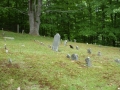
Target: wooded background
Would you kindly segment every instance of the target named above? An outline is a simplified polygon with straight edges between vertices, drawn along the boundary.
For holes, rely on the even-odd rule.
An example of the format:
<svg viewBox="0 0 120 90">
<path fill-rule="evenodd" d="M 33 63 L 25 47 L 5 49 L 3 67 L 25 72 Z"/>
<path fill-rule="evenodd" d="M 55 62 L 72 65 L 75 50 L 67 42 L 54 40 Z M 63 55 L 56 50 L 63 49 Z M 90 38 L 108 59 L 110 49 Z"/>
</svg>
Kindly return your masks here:
<svg viewBox="0 0 120 90">
<path fill-rule="evenodd" d="M 120 46 L 120 0 L 42 0 L 42 4 L 40 20 L 41 23 L 40 24 L 39 31 L 40 35 L 51 36 L 53 37 L 56 33 L 59 33 L 60 34 L 62 39 L 66 39 L 71 40 L 76 39 L 78 43 L 79 42 L 90 43 L 95 43 L 105 45 L 116 46 Z M 17 25 L 19 24 L 20 31 L 21 33 L 23 29 L 26 33 L 29 33 L 29 25 L 28 6 L 28 1 L 30 0 L 4 0 L 0 1 L 0 29 L 4 28 L 3 29 L 5 30 L 17 32 Z"/>
</svg>

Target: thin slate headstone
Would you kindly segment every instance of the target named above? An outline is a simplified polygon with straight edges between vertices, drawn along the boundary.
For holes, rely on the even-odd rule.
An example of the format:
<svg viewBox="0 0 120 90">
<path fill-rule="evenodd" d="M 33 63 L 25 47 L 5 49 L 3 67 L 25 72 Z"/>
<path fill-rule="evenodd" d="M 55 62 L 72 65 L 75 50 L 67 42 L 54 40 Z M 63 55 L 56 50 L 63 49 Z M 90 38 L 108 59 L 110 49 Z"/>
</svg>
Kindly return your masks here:
<svg viewBox="0 0 120 90">
<path fill-rule="evenodd" d="M 57 51 L 58 51 L 58 49 L 60 42 L 60 36 L 58 32 L 54 37 L 53 45 L 52 46 L 52 50 Z"/>
<path fill-rule="evenodd" d="M 87 51 L 90 55 L 91 53 L 91 48 L 90 48 L 88 49 L 87 50 Z"/>
<path fill-rule="evenodd" d="M 79 48 L 80 47 L 76 46 L 76 49 L 79 50 Z"/>
<path fill-rule="evenodd" d="M 87 66 L 89 67 L 92 66 L 91 62 L 90 57 L 88 57 L 85 59 L 86 65 Z"/>
<path fill-rule="evenodd" d="M 67 58 L 71 58 L 70 54 L 67 54 Z"/>
<path fill-rule="evenodd" d="M 76 54 L 72 54 L 71 57 L 72 60 L 78 60 L 78 55 Z"/>
<path fill-rule="evenodd" d="M 114 61 L 120 64 L 120 59 L 117 59 Z"/>
</svg>

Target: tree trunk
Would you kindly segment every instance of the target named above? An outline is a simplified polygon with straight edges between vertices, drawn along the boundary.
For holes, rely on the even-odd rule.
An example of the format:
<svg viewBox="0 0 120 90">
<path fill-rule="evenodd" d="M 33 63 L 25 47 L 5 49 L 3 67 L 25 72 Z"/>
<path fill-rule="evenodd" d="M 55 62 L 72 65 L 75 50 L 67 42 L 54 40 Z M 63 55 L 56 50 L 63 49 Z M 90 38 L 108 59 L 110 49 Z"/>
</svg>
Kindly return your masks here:
<svg viewBox="0 0 120 90">
<path fill-rule="evenodd" d="M 33 0 L 29 0 L 29 13 L 28 11 L 29 19 L 30 30 L 29 34 L 34 35 L 39 35 L 39 30 L 40 22 L 40 18 L 41 10 L 42 0 L 34 0 L 34 3 Z"/>
</svg>

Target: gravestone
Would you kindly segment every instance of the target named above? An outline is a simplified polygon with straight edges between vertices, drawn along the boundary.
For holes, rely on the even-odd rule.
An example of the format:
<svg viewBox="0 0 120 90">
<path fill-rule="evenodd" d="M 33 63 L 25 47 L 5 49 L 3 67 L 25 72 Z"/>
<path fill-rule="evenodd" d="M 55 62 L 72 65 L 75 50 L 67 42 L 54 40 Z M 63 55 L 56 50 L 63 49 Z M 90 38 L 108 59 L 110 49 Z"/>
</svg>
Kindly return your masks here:
<svg viewBox="0 0 120 90">
<path fill-rule="evenodd" d="M 70 54 L 67 54 L 67 58 L 71 58 Z"/>
<path fill-rule="evenodd" d="M 78 60 L 78 55 L 76 54 L 72 54 L 71 57 L 72 60 Z"/>
<path fill-rule="evenodd" d="M 6 49 L 5 52 L 8 53 L 8 49 Z"/>
<path fill-rule="evenodd" d="M 74 42 L 76 42 L 76 39 L 74 39 Z"/>
<path fill-rule="evenodd" d="M 115 62 L 120 63 L 120 59 L 116 59 Z"/>
<path fill-rule="evenodd" d="M 24 30 L 22 30 L 22 34 L 24 34 Z"/>
<path fill-rule="evenodd" d="M 60 36 L 58 32 L 54 37 L 53 45 L 52 46 L 52 50 L 57 51 L 58 51 L 58 49 L 60 42 Z"/>
<path fill-rule="evenodd" d="M 64 41 L 64 46 L 68 45 L 67 44 L 67 40 Z"/>
<path fill-rule="evenodd" d="M 12 64 L 12 59 L 9 58 L 8 61 L 9 64 Z"/>
<path fill-rule="evenodd" d="M 79 48 L 80 47 L 76 46 L 76 49 L 79 50 Z"/>
<path fill-rule="evenodd" d="M 87 66 L 89 67 L 92 66 L 91 62 L 90 57 L 88 57 L 85 59 L 86 65 Z"/>
<path fill-rule="evenodd" d="M 91 48 L 90 48 L 88 49 L 87 50 L 87 51 L 90 55 L 91 53 Z"/>
<path fill-rule="evenodd" d="M 97 52 L 99 53 L 96 55 L 101 56 L 101 52 Z"/>
</svg>

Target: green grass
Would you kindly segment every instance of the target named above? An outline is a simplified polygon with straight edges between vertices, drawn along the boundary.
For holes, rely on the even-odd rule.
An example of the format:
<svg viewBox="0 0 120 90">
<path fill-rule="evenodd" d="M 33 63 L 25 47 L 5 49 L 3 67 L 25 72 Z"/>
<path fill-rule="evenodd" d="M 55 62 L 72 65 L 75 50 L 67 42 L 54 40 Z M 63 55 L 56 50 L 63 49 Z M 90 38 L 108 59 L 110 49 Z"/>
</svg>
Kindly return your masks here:
<svg viewBox="0 0 120 90">
<path fill-rule="evenodd" d="M 65 46 L 64 47 L 64 42 L 61 43 L 59 47 L 59 52 L 55 52 L 48 48 L 48 45 L 52 45 L 53 39 L 54 38 L 39 36 L 32 36 L 27 34 L 23 34 L 25 35 L 5 31 L 5 36 L 9 36 L 14 38 L 16 39 L 12 40 L 7 39 L 5 42 L 2 36 L 2 31 L 0 31 L 0 90 L 16 90 L 17 87 L 19 87 L 23 90 L 117 90 L 118 87 L 120 87 L 120 64 L 114 62 L 115 59 L 120 58 L 120 49 L 116 47 L 101 46 L 89 44 L 80 43 L 68 42 L 68 45 L 70 44 L 74 46 L 79 46 L 79 50 L 74 49 L 70 49 L 69 46 Z M 79 60 L 74 62 L 67 58 L 66 57 L 67 53 L 71 54 L 75 53 L 79 55 Z M 85 58 L 87 57 L 89 56 L 92 61 L 93 66 L 89 68 L 85 66 Z M 90 56 L 87 52 L 88 47 L 92 49 L 92 53 Z M 5 43 L 9 52 L 7 54 L 5 51 L 4 47 Z M 101 51 L 102 55 L 103 56 L 97 56 L 97 51 Z M 10 57 L 12 60 L 12 64 L 8 64 L 8 60 Z M 40 42 L 42 42 L 46 45 L 41 45 Z"/>
</svg>

